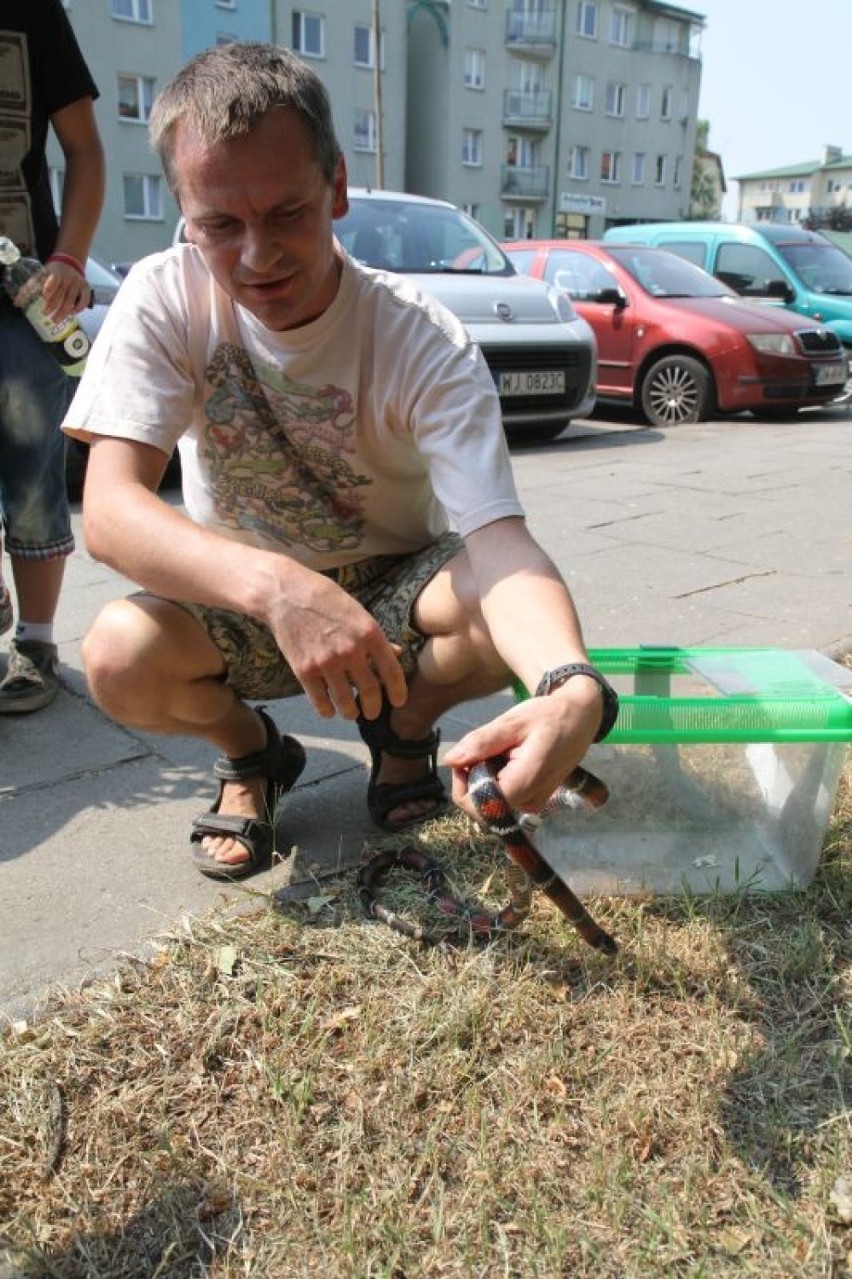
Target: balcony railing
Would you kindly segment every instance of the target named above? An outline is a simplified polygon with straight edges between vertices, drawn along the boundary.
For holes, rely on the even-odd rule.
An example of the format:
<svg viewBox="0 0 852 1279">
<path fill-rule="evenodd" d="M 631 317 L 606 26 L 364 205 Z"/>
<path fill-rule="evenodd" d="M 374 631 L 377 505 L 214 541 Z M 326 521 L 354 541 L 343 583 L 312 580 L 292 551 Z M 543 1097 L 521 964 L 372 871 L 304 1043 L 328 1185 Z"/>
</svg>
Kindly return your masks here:
<svg viewBox="0 0 852 1279">
<path fill-rule="evenodd" d="M 557 21 L 555 9 L 551 8 L 535 13 L 509 11 L 506 15 L 506 44 L 515 48 L 522 47 L 531 52 L 551 53 L 555 50 L 557 39 Z"/>
<path fill-rule="evenodd" d="M 532 91 L 506 90 L 503 99 L 503 125 L 534 129 L 548 129 L 553 122 L 552 105 L 552 94 L 550 90 Z"/>
<path fill-rule="evenodd" d="M 635 40 L 631 46 L 634 51 L 673 55 L 690 58 L 694 60 L 700 60 L 700 52 L 691 48 L 686 39 L 680 43 L 658 39 L 642 40 Z"/>
<path fill-rule="evenodd" d="M 512 165 L 504 165 L 501 170 L 501 197 L 510 200 L 545 200 L 549 192 L 549 166 L 524 167 Z"/>
</svg>

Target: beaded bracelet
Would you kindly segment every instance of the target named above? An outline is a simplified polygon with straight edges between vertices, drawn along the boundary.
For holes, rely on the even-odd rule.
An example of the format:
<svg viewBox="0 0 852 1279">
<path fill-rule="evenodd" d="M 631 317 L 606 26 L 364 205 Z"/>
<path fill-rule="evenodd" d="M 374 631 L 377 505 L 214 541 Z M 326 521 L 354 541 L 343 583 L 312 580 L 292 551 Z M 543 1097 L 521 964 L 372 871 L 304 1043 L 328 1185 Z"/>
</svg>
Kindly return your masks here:
<svg viewBox="0 0 852 1279">
<path fill-rule="evenodd" d="M 72 255 L 62 252 L 55 252 L 48 257 L 45 264 L 48 265 L 52 262 L 59 262 L 71 267 L 80 275 L 85 278 L 85 269 Z"/>
</svg>

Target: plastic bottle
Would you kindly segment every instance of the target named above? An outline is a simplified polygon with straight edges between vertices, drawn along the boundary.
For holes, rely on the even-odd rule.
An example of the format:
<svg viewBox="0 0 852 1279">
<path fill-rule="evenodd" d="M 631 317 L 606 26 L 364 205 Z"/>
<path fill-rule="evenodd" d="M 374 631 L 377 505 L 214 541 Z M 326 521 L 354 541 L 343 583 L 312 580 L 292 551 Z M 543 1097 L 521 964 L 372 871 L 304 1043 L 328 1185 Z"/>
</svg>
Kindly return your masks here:
<svg viewBox="0 0 852 1279">
<path fill-rule="evenodd" d="M 19 249 L 10 238 L 0 236 L 0 283 L 16 307 L 20 308 L 41 338 L 47 343 L 66 373 L 75 378 L 82 374 L 90 347 L 89 339 L 73 314 L 59 321 L 50 320 L 45 312 L 42 289 L 46 273 L 44 266 L 36 259 L 22 257 Z"/>
</svg>

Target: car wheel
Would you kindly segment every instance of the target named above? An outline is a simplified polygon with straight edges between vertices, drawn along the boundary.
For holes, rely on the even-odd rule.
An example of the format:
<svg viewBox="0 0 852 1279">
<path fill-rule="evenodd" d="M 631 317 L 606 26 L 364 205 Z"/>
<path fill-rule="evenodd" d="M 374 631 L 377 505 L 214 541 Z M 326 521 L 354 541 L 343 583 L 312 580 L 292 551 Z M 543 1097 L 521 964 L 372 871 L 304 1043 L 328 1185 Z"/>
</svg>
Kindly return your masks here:
<svg viewBox="0 0 852 1279">
<path fill-rule="evenodd" d="M 641 407 L 650 424 L 657 426 L 666 426 L 702 422 L 712 413 L 714 405 L 714 389 L 710 372 L 699 360 L 683 355 L 670 355 L 659 360 L 649 368 L 643 380 L 640 391 Z"/>
</svg>

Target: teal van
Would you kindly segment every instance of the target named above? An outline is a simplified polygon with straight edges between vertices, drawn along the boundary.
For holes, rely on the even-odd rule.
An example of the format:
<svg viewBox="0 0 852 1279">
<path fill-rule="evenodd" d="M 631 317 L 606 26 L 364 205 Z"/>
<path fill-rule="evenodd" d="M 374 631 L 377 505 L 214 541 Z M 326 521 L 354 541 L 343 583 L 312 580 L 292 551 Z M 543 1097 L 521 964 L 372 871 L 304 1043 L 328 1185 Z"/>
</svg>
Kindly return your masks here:
<svg viewBox="0 0 852 1279">
<path fill-rule="evenodd" d="M 608 229 L 602 238 L 609 243 L 639 243 L 666 248 L 705 269 L 746 299 L 785 306 L 836 332 L 852 360 L 852 259 L 824 235 L 797 226 L 775 223 L 742 224 L 713 222 L 678 222 L 627 225 Z"/>
</svg>

